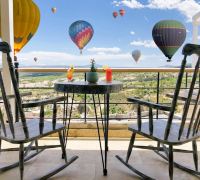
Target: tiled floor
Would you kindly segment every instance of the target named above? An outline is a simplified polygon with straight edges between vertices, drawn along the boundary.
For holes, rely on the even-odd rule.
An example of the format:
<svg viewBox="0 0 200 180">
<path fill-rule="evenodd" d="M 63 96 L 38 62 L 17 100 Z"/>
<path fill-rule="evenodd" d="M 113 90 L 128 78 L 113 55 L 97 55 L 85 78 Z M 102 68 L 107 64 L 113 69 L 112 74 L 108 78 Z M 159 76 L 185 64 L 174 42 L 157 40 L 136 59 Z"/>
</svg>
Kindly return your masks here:
<svg viewBox="0 0 200 180">
<path fill-rule="evenodd" d="M 139 179 L 136 175 L 129 170 L 115 158 L 116 154 L 120 155 L 125 158 L 126 151 L 128 146 L 128 141 L 123 140 L 121 141 L 117 141 L 113 140 L 109 142 L 108 170 L 108 176 L 104 177 L 102 174 L 102 168 L 98 141 L 94 140 L 70 140 L 67 147 L 68 156 L 71 156 L 75 154 L 80 157 L 71 165 L 52 178 L 56 180 L 128 180 Z M 160 158 L 154 153 L 152 151 L 140 150 L 136 149 L 138 150 L 134 150 L 129 163 L 134 163 L 134 167 L 138 168 L 138 169 L 156 179 L 163 180 L 168 179 L 168 166 L 166 162 Z M 25 164 L 25 180 L 36 179 L 41 176 L 45 174 L 50 170 L 58 165 L 62 163 L 61 157 L 61 153 L 60 149 L 56 149 L 52 150 L 46 150 Z M 19 172 L 18 167 L 14 169 L 0 174 L 0 180 L 15 180 L 19 179 Z M 0 160 L 0 164 L 2 165 L 5 163 L 16 161 L 19 155 L 15 152 L 7 152 L 5 153 L 1 153 Z M 192 167 L 193 165 L 192 155 L 188 154 L 180 154 L 175 153 L 175 160 L 176 160 Z M 175 168 L 174 171 L 174 180 L 195 180 L 199 178 L 197 178 Z M 40 144 L 48 144 L 53 143 L 55 144 L 59 141 L 55 140 L 45 140 L 40 142 Z M 137 143 L 141 145 L 154 144 L 153 142 L 147 141 L 138 141 Z M 184 148 L 191 149 L 191 144 L 184 146 Z M 2 147 L 8 147 L 8 143 L 4 143 Z"/>
</svg>

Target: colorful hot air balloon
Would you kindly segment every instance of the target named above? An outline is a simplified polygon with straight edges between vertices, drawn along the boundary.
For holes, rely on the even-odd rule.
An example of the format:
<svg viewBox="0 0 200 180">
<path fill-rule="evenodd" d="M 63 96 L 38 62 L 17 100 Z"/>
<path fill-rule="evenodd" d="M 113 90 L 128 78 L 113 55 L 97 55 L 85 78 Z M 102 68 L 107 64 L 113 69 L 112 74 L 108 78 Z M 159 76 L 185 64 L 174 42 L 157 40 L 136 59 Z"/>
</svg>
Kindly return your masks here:
<svg viewBox="0 0 200 180">
<path fill-rule="evenodd" d="M 113 13 L 113 17 L 115 18 L 119 15 L 118 14 L 115 10 Z"/>
<path fill-rule="evenodd" d="M 57 9 L 56 7 L 52 7 L 51 10 L 53 13 L 56 13 Z"/>
<path fill-rule="evenodd" d="M 168 59 L 168 61 L 171 61 L 171 59 L 175 53 L 183 43 L 185 41 L 186 35 L 186 29 L 183 24 L 175 20 L 163 20 L 155 24 L 154 28 L 153 26 L 152 34 L 154 41 L 159 48 Z"/>
<path fill-rule="evenodd" d="M 135 50 L 132 52 L 132 56 L 133 58 L 136 62 L 136 64 L 139 60 L 141 56 L 141 51 L 139 50 Z"/>
<path fill-rule="evenodd" d="M 87 22 L 82 20 L 78 20 L 80 21 L 77 21 L 71 24 L 71 26 L 69 28 L 69 34 L 73 42 L 77 45 L 80 50 L 80 53 L 82 53 L 82 49 L 86 46 L 91 39 L 93 35 L 94 31 L 93 28 L 90 23 Z"/>
<path fill-rule="evenodd" d="M 13 6 L 14 12 L 14 52 L 15 54 L 18 52 L 26 45 L 36 32 L 38 28 L 40 20 L 40 13 L 39 9 L 35 3 L 31 0 L 15 0 L 13 1 L 14 5 L 14 8 Z M 1 37 L 1 32 L 0 35 Z"/>
<path fill-rule="evenodd" d="M 125 10 L 124 9 L 120 9 L 119 12 L 121 16 L 124 16 L 125 12 Z"/>
</svg>

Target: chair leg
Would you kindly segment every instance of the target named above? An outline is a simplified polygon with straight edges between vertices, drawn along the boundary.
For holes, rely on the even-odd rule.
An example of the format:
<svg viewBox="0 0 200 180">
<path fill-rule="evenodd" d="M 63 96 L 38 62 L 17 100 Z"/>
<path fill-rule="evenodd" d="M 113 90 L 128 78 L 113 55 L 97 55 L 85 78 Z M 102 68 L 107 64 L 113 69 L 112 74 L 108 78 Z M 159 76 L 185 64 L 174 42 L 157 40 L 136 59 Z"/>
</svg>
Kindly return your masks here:
<svg viewBox="0 0 200 180">
<path fill-rule="evenodd" d="M 19 155 L 19 161 L 20 175 L 20 179 L 23 180 L 24 168 L 24 144 L 20 144 Z"/>
<path fill-rule="evenodd" d="M 157 148 L 160 149 L 160 142 L 157 142 Z"/>
<path fill-rule="evenodd" d="M 131 137 L 128 149 L 126 159 L 126 163 L 128 163 L 130 157 L 133 147 L 133 146 L 135 139 L 136 133 L 133 132 Z"/>
<path fill-rule="evenodd" d="M 35 140 L 35 142 L 36 152 L 39 152 L 38 145 L 38 140 Z"/>
<path fill-rule="evenodd" d="M 1 154 L 2 144 L 2 139 L 0 139 L 0 152 Z"/>
<path fill-rule="evenodd" d="M 196 141 L 195 139 L 194 141 L 192 141 L 193 155 L 194 162 L 195 166 L 195 170 L 198 171 L 198 154 Z"/>
<path fill-rule="evenodd" d="M 173 159 L 173 146 L 171 145 L 169 145 L 169 152 L 168 156 L 169 162 L 169 174 L 170 180 L 173 180 L 173 168 L 174 164 Z"/>
<path fill-rule="evenodd" d="M 60 130 L 58 133 L 59 134 L 59 138 L 62 152 L 62 158 L 66 160 L 64 161 L 67 162 L 67 158 L 66 151 L 63 138 L 62 133 Z"/>
</svg>

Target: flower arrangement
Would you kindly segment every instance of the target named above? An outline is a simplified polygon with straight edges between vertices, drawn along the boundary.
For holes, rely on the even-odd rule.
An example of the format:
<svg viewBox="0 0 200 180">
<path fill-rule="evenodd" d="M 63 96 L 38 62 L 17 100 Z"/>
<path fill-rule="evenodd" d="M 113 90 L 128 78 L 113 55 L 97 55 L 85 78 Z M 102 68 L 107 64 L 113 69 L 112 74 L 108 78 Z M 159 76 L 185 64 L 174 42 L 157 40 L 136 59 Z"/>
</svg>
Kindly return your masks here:
<svg viewBox="0 0 200 180">
<path fill-rule="evenodd" d="M 93 59 L 92 58 L 90 62 L 91 64 L 90 71 L 86 73 L 86 78 L 89 83 L 96 83 L 98 81 L 98 77 L 97 68 L 95 66 L 95 60 Z"/>
<path fill-rule="evenodd" d="M 95 60 L 93 59 L 91 59 L 91 63 L 90 61 L 91 65 L 90 72 L 96 72 L 97 70 L 97 68 L 95 66 Z"/>
</svg>

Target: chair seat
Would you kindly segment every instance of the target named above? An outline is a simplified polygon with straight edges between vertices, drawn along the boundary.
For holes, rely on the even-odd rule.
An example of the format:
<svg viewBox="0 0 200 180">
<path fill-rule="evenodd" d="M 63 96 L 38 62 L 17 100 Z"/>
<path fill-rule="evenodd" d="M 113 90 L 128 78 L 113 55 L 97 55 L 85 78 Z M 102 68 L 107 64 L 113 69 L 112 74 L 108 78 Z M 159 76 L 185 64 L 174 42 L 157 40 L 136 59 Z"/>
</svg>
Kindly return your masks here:
<svg viewBox="0 0 200 180">
<path fill-rule="evenodd" d="M 182 135 L 180 140 L 178 140 L 179 131 L 180 125 L 179 123 L 172 123 L 170 133 L 167 141 L 166 139 L 165 141 L 164 137 L 167 120 L 161 119 L 155 119 L 154 122 L 153 130 L 153 134 L 150 134 L 149 127 L 149 122 L 143 122 L 141 128 L 141 130 L 138 129 L 138 125 L 136 124 L 129 125 L 128 129 L 143 136 L 150 138 L 150 139 L 162 142 L 166 144 L 172 144 L 177 145 L 185 143 L 191 141 L 192 139 L 196 139 L 200 137 L 200 132 L 198 133 L 194 136 L 190 135 L 187 139 L 187 132 L 188 128 L 185 128 Z"/>
<path fill-rule="evenodd" d="M 22 143 L 30 142 L 30 141 L 49 135 L 55 133 L 64 129 L 65 129 L 65 126 L 61 123 L 56 123 L 56 125 L 57 126 L 53 127 L 53 123 L 50 121 L 48 121 L 44 120 L 44 125 L 42 129 L 40 127 L 39 123 L 39 119 L 34 119 L 30 120 L 27 120 L 27 124 L 29 135 L 28 139 L 25 135 L 22 124 L 23 123 L 19 122 L 14 123 L 15 135 L 15 137 L 13 137 L 13 136 L 8 125 L 6 125 L 6 129 L 7 135 L 5 135 L 2 128 L 1 129 L 0 138 L 6 141 L 17 144 Z"/>
</svg>

